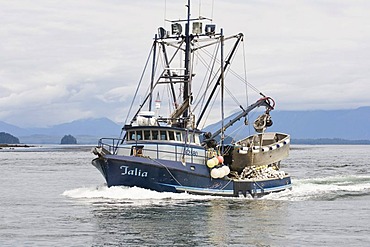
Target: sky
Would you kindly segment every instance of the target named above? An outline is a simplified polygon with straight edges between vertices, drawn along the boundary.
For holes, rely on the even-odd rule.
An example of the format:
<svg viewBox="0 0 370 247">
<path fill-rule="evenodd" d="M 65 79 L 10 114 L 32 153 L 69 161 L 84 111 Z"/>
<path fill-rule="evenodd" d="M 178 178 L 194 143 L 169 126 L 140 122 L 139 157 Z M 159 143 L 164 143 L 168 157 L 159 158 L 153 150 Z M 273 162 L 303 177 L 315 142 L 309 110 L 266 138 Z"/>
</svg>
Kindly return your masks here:
<svg viewBox="0 0 370 247">
<path fill-rule="evenodd" d="M 164 19 L 185 18 L 185 0 L 61 0 L 0 0 L 0 120 L 21 127 L 44 127 L 86 118 L 107 117 L 116 122 L 124 122 L 133 95 L 152 43 L 152 39 L 159 26 L 169 27 Z M 242 32 L 245 36 L 248 81 L 260 90 L 276 100 L 278 110 L 350 109 L 370 105 L 370 14 L 370 0 L 286 0 L 282 1 L 268 0 L 192 0 L 193 16 L 200 14 L 212 18 L 215 23 L 223 28 L 226 36 Z"/>
</svg>

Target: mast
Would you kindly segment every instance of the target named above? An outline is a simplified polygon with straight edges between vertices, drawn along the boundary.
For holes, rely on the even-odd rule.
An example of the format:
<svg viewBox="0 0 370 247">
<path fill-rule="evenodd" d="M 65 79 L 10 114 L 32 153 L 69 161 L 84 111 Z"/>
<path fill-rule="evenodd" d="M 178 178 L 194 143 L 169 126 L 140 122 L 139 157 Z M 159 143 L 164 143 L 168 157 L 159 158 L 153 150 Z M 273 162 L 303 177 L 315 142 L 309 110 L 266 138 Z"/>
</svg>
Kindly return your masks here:
<svg viewBox="0 0 370 247">
<path fill-rule="evenodd" d="M 221 49 L 220 53 L 221 57 L 221 97 L 221 131 L 221 155 L 225 154 L 224 153 L 224 138 L 225 140 L 224 127 L 224 64 L 224 41 L 223 30 L 221 27 L 221 35 L 220 39 L 221 43 Z"/>
<path fill-rule="evenodd" d="M 188 4 L 185 6 L 188 8 L 187 15 L 187 21 L 185 25 L 185 71 L 184 84 L 183 97 L 183 101 L 185 102 L 189 99 L 190 85 L 190 35 L 190 0 L 188 0 Z M 189 114 L 189 109 L 188 108 L 183 112 L 183 116 L 185 120 L 188 116 Z"/>
<path fill-rule="evenodd" d="M 153 110 L 152 109 L 152 101 L 153 95 L 152 97 L 154 87 L 155 71 L 155 66 L 156 52 L 157 34 L 155 34 L 153 45 L 153 59 L 152 66 L 151 83 L 150 92 L 149 107 L 149 111 Z"/>
</svg>

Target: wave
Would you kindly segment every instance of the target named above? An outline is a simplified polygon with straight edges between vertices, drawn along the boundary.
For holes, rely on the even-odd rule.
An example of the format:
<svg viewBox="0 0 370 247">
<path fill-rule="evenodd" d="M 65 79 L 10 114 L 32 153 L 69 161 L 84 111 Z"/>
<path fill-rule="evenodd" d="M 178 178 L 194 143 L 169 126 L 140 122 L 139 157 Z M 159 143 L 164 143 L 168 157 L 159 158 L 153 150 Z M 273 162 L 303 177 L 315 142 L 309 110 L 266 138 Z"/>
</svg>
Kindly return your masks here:
<svg viewBox="0 0 370 247">
<path fill-rule="evenodd" d="M 370 176 L 359 176 L 352 175 L 348 176 L 334 176 L 315 178 L 293 180 L 293 189 L 276 193 L 272 193 L 258 199 L 260 200 L 276 200 L 295 201 L 318 200 L 333 200 L 342 199 L 347 197 L 364 196 L 370 195 Z M 101 185 L 96 187 L 85 187 L 73 189 L 65 191 L 62 195 L 71 198 L 87 201 L 93 203 L 116 202 L 132 205 L 148 205 L 175 204 L 186 201 L 190 202 L 201 201 L 203 202 L 218 199 L 235 200 L 235 198 L 227 198 L 215 196 L 195 195 L 184 193 L 158 192 L 146 189 L 135 187 L 114 186 L 109 188 L 105 185 Z M 248 197 L 246 198 L 236 198 L 240 199 L 252 200 Z"/>
<path fill-rule="evenodd" d="M 343 199 L 347 197 L 352 197 L 365 196 L 370 195 L 370 176 L 360 175 L 359 176 L 353 175 L 349 175 L 345 176 L 333 176 L 314 178 L 293 180 L 293 186 L 291 190 L 284 191 L 279 193 L 271 194 L 264 197 L 264 199 L 281 200 L 297 201 L 314 200 L 332 200 Z"/>
<path fill-rule="evenodd" d="M 136 187 L 114 186 L 109 188 L 105 185 L 94 187 L 86 187 L 73 189 L 64 191 L 62 195 L 70 198 L 86 200 L 93 203 L 102 202 L 117 202 L 125 204 L 135 205 L 170 204 L 174 204 L 185 201 L 206 201 L 216 197 L 212 196 L 194 195 L 186 193 L 159 192 L 141 188 Z"/>
</svg>

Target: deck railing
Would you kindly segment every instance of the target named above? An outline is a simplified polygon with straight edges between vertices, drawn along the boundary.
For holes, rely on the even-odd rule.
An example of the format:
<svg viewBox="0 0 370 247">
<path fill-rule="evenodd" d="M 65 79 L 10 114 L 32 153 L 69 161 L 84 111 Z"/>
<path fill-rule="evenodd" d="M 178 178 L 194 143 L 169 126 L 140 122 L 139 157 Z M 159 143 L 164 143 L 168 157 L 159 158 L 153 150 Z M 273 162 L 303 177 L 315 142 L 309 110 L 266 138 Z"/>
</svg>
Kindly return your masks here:
<svg viewBox="0 0 370 247">
<path fill-rule="evenodd" d="M 196 158 L 198 163 L 200 158 L 204 162 L 206 158 L 206 152 L 198 152 L 203 149 L 190 146 L 183 143 L 182 144 L 176 143 L 176 145 L 171 145 L 168 143 L 151 143 L 141 142 L 125 143 L 122 139 L 114 138 L 101 138 L 99 141 L 98 146 L 103 148 L 107 150 L 112 154 L 122 153 L 126 153 L 132 156 L 142 156 L 144 157 L 151 153 L 151 158 L 159 159 L 165 157 L 171 160 L 178 161 L 184 161 L 184 159 L 188 162 L 194 163 Z M 173 150 L 164 150 L 164 145 L 173 147 Z M 156 157 L 152 157 L 153 155 Z"/>
</svg>

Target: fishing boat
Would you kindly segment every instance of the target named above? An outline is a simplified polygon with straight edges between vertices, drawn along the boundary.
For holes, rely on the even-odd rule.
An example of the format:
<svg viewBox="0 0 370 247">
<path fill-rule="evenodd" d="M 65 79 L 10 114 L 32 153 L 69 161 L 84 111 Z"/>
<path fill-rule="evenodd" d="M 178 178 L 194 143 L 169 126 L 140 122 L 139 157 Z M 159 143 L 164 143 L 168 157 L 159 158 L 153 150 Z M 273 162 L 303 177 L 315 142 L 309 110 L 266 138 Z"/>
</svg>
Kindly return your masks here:
<svg viewBox="0 0 370 247">
<path fill-rule="evenodd" d="M 248 88 L 252 85 L 232 70 L 230 66 L 245 37 L 242 33 L 225 37 L 222 28 L 218 31 L 211 19 L 203 17 L 191 18 L 190 0 L 188 0 L 186 18 L 173 21 L 169 21 L 171 30 L 167 31 L 164 27 L 160 27 L 154 39 L 150 54 L 135 93 L 126 121 L 119 138 L 101 138 L 92 151 L 97 157 L 91 162 L 103 175 L 108 186 L 134 186 L 161 192 L 185 192 L 193 194 L 225 196 L 250 196 L 255 197 L 292 188 L 291 176 L 280 169 L 280 162 L 289 155 L 290 138 L 288 134 L 271 132 L 266 131 L 272 124 L 270 112 L 275 108 L 275 100 L 258 91 L 258 98 L 251 104 L 241 105 L 229 89 L 227 75 L 234 74 L 234 79 L 229 82 L 234 85 L 236 77 Z M 259 108 L 260 116 L 252 123 L 255 131 L 236 141 L 224 133 L 241 118 L 249 126 L 250 113 Z M 225 118 L 226 93 L 237 102 L 241 111 L 231 117 Z M 203 127 L 210 115 L 215 115 L 217 111 L 218 129 L 212 132 Z M 138 96 L 143 80 L 148 80 L 146 94 Z M 161 104 L 167 101 L 169 109 L 163 110 Z M 196 70 L 197 65 L 203 65 L 202 69 Z M 139 108 L 131 114 L 133 106 Z M 149 76 L 144 76 L 148 70 Z"/>
</svg>

